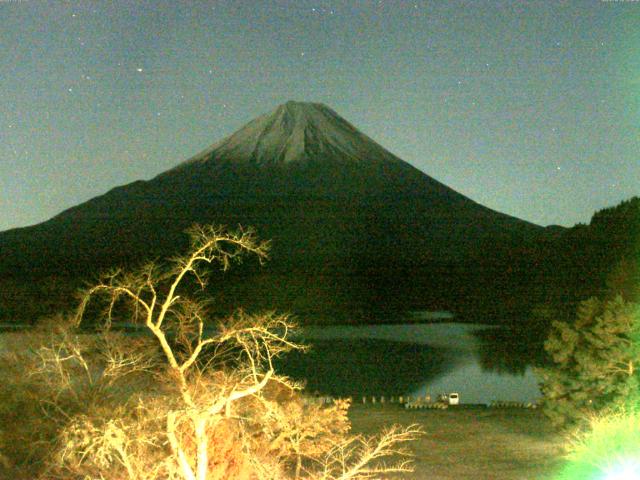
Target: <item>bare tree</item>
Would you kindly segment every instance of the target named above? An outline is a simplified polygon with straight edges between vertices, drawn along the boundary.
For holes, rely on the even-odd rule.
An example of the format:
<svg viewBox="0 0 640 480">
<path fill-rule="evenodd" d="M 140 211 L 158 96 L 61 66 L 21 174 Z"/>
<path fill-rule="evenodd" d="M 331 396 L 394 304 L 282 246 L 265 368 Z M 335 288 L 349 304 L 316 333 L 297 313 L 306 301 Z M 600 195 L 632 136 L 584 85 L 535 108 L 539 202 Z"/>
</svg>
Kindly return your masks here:
<svg viewBox="0 0 640 480">
<path fill-rule="evenodd" d="M 334 480 L 381 478 L 388 473 L 410 471 L 405 451 L 397 446 L 421 434 L 416 426 L 389 429 L 377 440 L 348 435 L 347 401 L 327 407 L 315 405 L 300 394 L 301 386 L 276 372 L 273 359 L 287 351 L 305 348 L 291 337 L 295 325 L 289 317 L 271 312 L 251 316 L 241 311 L 224 320 L 212 321 L 206 301 L 194 297 L 187 284 L 206 287 L 208 267 L 217 263 L 224 271 L 249 252 L 263 262 L 267 257 L 268 243 L 258 241 L 252 230 L 229 232 L 221 228 L 195 226 L 190 230 L 191 246 L 188 254 L 173 259 L 167 268 L 150 263 L 131 273 L 120 270 L 110 272 L 85 291 L 74 320 L 76 328 L 88 320 L 99 304 L 100 335 L 82 334 L 72 328 L 63 329 L 37 351 L 40 366 L 36 374 L 46 382 L 51 395 L 45 400 L 47 410 L 62 420 L 46 475 L 61 478 L 79 477 L 148 480 L 158 478 L 196 480 L 234 478 L 278 479 L 295 478 Z M 110 328 L 124 312 L 151 335 L 125 335 Z M 399 456 L 398 463 L 386 465 L 383 459 Z"/>
<path fill-rule="evenodd" d="M 384 431 L 377 437 L 369 438 L 358 436 L 343 439 L 335 444 L 323 457 L 321 474 L 312 474 L 310 478 L 321 480 L 361 480 L 377 478 L 382 478 L 391 473 L 408 473 L 413 471 L 412 462 L 408 459 L 410 452 L 403 447 L 404 443 L 417 439 L 423 432 L 416 424 L 405 428 L 393 426 Z M 401 459 L 393 464 L 387 464 L 383 461 L 393 457 Z"/>
</svg>

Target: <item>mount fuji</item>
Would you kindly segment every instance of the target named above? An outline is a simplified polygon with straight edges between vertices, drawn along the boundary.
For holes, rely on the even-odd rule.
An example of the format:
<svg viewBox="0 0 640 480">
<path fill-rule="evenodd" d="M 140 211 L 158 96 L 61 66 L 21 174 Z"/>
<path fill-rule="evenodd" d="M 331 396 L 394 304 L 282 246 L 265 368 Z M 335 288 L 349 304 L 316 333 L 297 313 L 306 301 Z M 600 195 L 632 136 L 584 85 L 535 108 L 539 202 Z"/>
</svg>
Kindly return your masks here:
<svg viewBox="0 0 640 480">
<path fill-rule="evenodd" d="M 499 304 L 509 311 L 529 286 L 532 258 L 529 253 L 546 229 L 482 206 L 396 157 L 322 103 L 287 102 L 268 114 L 259 117 L 201 153 L 150 180 L 123 185 L 61 213 L 40 225 L 0 232 L 0 277 L 25 278 L 56 276 L 81 278 L 118 264 L 131 265 L 147 259 L 166 258 L 187 246 L 183 231 L 193 223 L 254 226 L 261 238 L 272 239 L 271 260 L 263 270 L 249 264 L 231 274 L 219 291 L 220 305 L 284 309 L 303 315 L 365 315 L 376 309 L 446 309 L 462 313 L 481 310 L 502 316 Z"/>
</svg>

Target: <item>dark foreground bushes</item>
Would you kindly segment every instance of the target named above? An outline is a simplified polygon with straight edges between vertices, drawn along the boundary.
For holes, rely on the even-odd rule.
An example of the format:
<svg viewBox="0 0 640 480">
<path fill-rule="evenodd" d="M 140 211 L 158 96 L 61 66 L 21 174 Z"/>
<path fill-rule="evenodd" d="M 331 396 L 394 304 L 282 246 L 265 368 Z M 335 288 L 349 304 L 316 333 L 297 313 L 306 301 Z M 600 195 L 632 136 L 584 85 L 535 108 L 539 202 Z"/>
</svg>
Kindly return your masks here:
<svg viewBox="0 0 640 480">
<path fill-rule="evenodd" d="M 184 284 L 205 285 L 207 265 L 218 264 L 224 269 L 247 253 L 264 260 L 268 245 L 257 241 L 251 231 L 232 233 L 208 227 L 196 227 L 190 231 L 192 241 L 189 253 L 165 266 L 149 264 L 134 272 L 113 271 L 85 291 L 76 317 L 58 317 L 30 332 L 6 334 L 0 338 L 0 374 L 4 384 L 0 392 L 0 466 L 3 478 L 110 479 L 182 479 L 195 480 L 228 479 L 362 479 L 411 470 L 402 445 L 420 434 L 418 427 L 392 428 L 374 439 L 349 435 L 348 402 L 341 400 L 330 406 L 320 406 L 304 396 L 302 387 L 275 372 L 272 360 L 286 351 L 305 348 L 290 337 L 295 326 L 287 316 L 270 313 L 250 316 L 241 312 L 223 320 L 211 321 L 206 301 L 195 296 Z M 117 332 L 113 327 L 123 320 L 138 324 L 142 329 L 136 334 Z M 93 331 L 81 329 L 91 320 Z"/>
</svg>

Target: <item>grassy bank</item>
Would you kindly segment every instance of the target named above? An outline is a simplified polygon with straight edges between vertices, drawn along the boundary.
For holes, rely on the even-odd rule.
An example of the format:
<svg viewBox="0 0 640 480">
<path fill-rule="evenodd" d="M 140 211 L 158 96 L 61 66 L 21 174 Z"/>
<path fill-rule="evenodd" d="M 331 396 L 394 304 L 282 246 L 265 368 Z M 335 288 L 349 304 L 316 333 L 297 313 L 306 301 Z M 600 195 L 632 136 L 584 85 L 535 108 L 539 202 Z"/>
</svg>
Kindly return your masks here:
<svg viewBox="0 0 640 480">
<path fill-rule="evenodd" d="M 353 425 L 354 433 L 373 434 L 384 427 L 395 423 L 405 425 L 416 423 L 422 426 L 426 433 L 421 439 L 411 445 L 415 458 L 416 471 L 401 478 L 418 480 L 551 480 L 562 462 L 562 438 L 554 432 L 539 410 L 512 408 L 461 407 L 444 410 L 406 410 L 397 405 L 355 405 L 351 406 L 349 416 Z"/>
</svg>

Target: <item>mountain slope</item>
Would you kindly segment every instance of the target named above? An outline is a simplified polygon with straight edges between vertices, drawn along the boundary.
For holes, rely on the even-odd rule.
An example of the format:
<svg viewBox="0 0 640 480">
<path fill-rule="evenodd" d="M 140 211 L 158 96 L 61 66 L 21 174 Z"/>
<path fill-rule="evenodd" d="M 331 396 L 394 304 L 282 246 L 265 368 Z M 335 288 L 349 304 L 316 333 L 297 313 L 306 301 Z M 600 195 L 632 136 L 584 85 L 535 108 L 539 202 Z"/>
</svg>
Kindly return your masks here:
<svg viewBox="0 0 640 480">
<path fill-rule="evenodd" d="M 343 162 L 402 162 L 400 160 L 361 132 L 331 109 L 322 104 L 306 103 L 289 101 L 270 114 L 261 116 L 250 122 L 238 131 L 182 164 L 177 169 L 188 167 L 196 163 L 207 163 L 224 161 L 254 163 L 261 165 L 269 165 L 305 161 L 323 161 L 329 158 L 338 158 Z"/>
<path fill-rule="evenodd" d="M 323 310 L 327 303 L 347 310 L 371 305 L 394 305 L 452 308 L 456 298 L 469 297 L 477 305 L 481 295 L 492 296 L 509 284 L 522 286 L 527 281 L 512 275 L 528 262 L 521 255 L 545 229 L 483 207 L 402 161 L 362 133 L 328 107 L 320 104 L 288 102 L 267 115 L 261 116 L 203 152 L 152 179 L 123 186 L 70 209 L 39 225 L 0 233 L 0 275 L 40 275 L 65 273 L 76 277 L 116 264 L 129 264 L 165 256 L 187 245 L 181 232 L 193 222 L 256 226 L 260 237 L 273 239 L 272 261 L 262 272 L 241 271 L 253 280 L 232 287 L 240 298 L 251 297 L 256 304 L 300 311 Z"/>
</svg>

